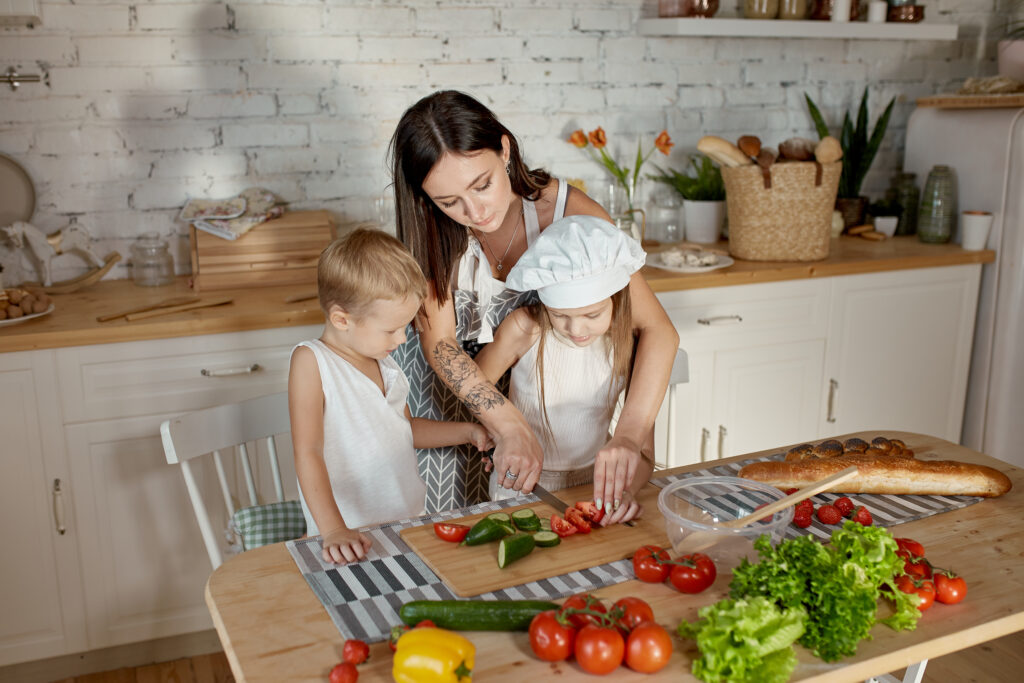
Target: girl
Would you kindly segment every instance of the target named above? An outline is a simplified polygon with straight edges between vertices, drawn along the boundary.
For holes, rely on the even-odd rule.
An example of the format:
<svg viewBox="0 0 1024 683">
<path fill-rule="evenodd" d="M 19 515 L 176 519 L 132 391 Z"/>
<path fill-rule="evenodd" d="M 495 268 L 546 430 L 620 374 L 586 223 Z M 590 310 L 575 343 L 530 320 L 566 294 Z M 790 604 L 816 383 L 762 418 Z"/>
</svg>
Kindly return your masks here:
<svg viewBox="0 0 1024 683">
<path fill-rule="evenodd" d="M 396 202 L 396 232 L 422 267 L 430 288 L 409 340 L 392 355 L 410 379 L 413 414 L 434 419 L 479 420 L 494 437 L 497 446 L 494 459 L 498 485 L 529 493 L 540 474 L 544 454 L 526 419 L 479 370 L 473 359 L 481 344 L 491 342 L 494 330 L 510 311 L 535 300 L 535 293 L 507 290 L 505 278 L 526 250 L 554 221 L 565 216 L 594 216 L 608 220 L 608 214 L 585 194 L 524 163 L 515 136 L 482 104 L 466 94 L 446 90 L 423 98 L 403 114 L 391 142 L 390 151 Z M 594 499 L 609 510 L 633 477 L 640 462 L 640 446 L 651 429 L 667 384 L 679 339 L 675 329 L 642 276 L 634 272 L 629 283 L 633 323 L 639 335 L 631 381 L 636 390 L 629 393 L 614 433 L 597 452 L 594 470 Z M 419 470 L 428 484 L 427 507 L 430 512 L 466 505 L 486 498 L 489 479 L 477 456 L 467 449 L 419 449 Z"/>
<path fill-rule="evenodd" d="M 506 284 L 514 290 L 536 290 L 541 302 L 512 312 L 497 329 L 494 341 L 477 354 L 476 364 L 491 382 L 512 368 L 509 398 L 530 424 L 544 448 L 545 460 L 539 483 L 550 491 L 591 482 L 596 456 L 606 440 L 618 396 L 628 387 L 634 335 L 629 284 L 631 275 L 642 267 L 645 255 L 639 244 L 607 221 L 588 216 L 574 216 L 556 221 L 534 242 L 510 272 Z M 633 494 L 648 480 L 652 469 L 653 430 L 650 431 L 636 475 L 602 523 L 607 524 L 629 521 L 642 511 Z M 516 494 L 498 486 L 496 474 L 492 472 L 490 491 L 493 498 L 505 498 Z"/>
</svg>

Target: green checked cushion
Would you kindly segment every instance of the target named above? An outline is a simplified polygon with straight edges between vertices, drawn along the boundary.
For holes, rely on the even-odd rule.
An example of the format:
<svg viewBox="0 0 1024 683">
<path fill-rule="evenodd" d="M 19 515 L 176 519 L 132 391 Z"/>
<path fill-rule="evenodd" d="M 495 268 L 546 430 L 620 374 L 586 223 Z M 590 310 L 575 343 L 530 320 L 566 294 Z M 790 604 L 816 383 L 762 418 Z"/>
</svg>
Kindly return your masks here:
<svg viewBox="0 0 1024 683">
<path fill-rule="evenodd" d="M 305 534 L 307 528 L 300 502 L 291 500 L 248 507 L 236 511 L 229 525 L 241 536 L 244 551 L 265 545 L 299 538 Z"/>
</svg>

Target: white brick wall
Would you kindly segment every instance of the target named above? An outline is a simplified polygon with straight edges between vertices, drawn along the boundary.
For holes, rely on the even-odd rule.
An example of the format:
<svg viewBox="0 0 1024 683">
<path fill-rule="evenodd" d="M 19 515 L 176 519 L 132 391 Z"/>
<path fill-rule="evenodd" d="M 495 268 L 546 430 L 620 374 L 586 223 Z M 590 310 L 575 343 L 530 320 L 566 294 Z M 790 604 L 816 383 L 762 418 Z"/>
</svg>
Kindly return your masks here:
<svg viewBox="0 0 1024 683">
<path fill-rule="evenodd" d="M 772 145 L 791 135 L 814 135 L 802 95 L 810 93 L 833 125 L 869 85 L 873 118 L 890 97 L 898 98 L 887 138 L 864 189 L 878 197 L 901 160 L 906 121 L 918 96 L 953 90 L 965 76 L 994 74 L 994 41 L 1004 21 L 995 0 L 942 0 L 928 4 L 928 21 L 960 23 L 962 39 L 954 42 L 673 38 L 637 36 L 635 20 L 656 10 L 654 0 L 451 0 L 277 0 L 253 2 L 43 0 L 41 27 L 0 29 L 0 70 L 12 66 L 45 79 L 0 96 L 0 152 L 16 157 L 34 178 L 38 197 L 34 223 L 49 233 L 76 218 L 100 239 L 99 251 L 119 250 L 127 259 L 132 238 L 151 229 L 171 238 L 179 272 L 188 270 L 186 227 L 174 220 L 187 196 L 226 197 L 252 185 L 270 188 L 297 208 L 328 208 L 341 220 L 370 218 L 373 198 L 387 190 L 386 146 L 403 109 L 436 88 L 458 88 L 474 94 L 494 110 L 518 136 L 530 163 L 598 185 L 602 170 L 563 139 L 574 129 L 604 126 L 614 152 L 632 156 L 639 137 L 647 147 L 663 127 L 678 143 L 668 163 L 681 169 L 700 135 L 757 133 Z M 81 273 L 84 265 L 73 257 L 61 257 L 56 275 L 60 280 Z M 130 276 L 122 262 L 110 277 Z M 0 244 L 0 261 L 11 254 Z"/>
</svg>

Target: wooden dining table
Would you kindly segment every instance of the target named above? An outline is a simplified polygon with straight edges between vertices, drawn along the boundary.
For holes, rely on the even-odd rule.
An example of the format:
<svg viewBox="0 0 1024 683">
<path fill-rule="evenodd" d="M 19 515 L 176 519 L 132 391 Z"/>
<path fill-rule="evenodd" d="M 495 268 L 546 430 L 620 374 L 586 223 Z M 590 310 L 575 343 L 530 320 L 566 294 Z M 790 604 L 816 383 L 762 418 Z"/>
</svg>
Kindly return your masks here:
<svg viewBox="0 0 1024 683">
<path fill-rule="evenodd" d="M 894 535 L 914 538 L 925 545 L 929 561 L 964 575 L 968 585 L 966 600 L 956 605 L 936 604 L 922 615 L 915 631 L 897 632 L 877 623 L 852 657 L 826 664 L 798 645 L 798 665 L 790 680 L 836 683 L 861 681 L 1024 629 L 1024 470 L 936 437 L 885 430 L 842 435 L 837 438 L 884 436 L 901 439 L 923 459 L 950 459 L 988 465 L 1007 473 L 1014 485 L 1006 495 L 894 527 Z M 343 638 L 301 574 L 283 542 L 258 548 L 230 558 L 209 577 L 205 599 L 237 681 L 325 681 L 332 667 L 342 659 Z M 572 661 L 547 663 L 533 655 L 525 632 L 470 632 L 465 634 L 476 646 L 475 681 L 524 680 L 595 680 Z M 695 621 L 698 609 L 726 596 L 731 572 L 721 570 L 713 587 L 698 595 L 683 595 L 667 584 L 649 584 L 633 580 L 593 591 L 606 602 L 633 595 L 651 604 L 657 621 L 673 633 L 681 620 Z M 690 673 L 691 660 L 698 654 L 693 642 L 673 635 L 674 651 L 668 665 L 656 674 L 642 675 L 621 667 L 612 674 L 614 680 L 695 680 Z M 386 643 L 371 644 L 369 661 L 359 667 L 361 681 L 391 680 L 392 655 Z M 660 489 L 649 483 L 639 494 L 646 515 L 660 515 L 656 502 Z M 715 462 L 658 471 L 656 476 L 702 469 Z M 788 447 L 782 447 L 729 459 L 742 460 L 777 453 Z"/>
</svg>

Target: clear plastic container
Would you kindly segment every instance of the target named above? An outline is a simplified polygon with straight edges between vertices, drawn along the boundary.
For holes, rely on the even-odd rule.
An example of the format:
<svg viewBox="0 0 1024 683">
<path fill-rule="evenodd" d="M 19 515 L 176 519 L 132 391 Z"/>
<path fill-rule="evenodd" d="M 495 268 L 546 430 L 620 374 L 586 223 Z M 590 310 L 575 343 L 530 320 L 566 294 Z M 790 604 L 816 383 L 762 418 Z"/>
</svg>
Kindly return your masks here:
<svg viewBox="0 0 1024 683">
<path fill-rule="evenodd" d="M 142 234 L 131 247 L 133 280 L 136 285 L 143 286 L 160 286 L 170 284 L 174 281 L 174 271 L 173 258 L 169 252 L 167 242 L 160 239 L 156 232 Z"/>
<path fill-rule="evenodd" d="M 752 544 L 761 534 L 770 534 L 773 544 L 780 541 L 793 518 L 794 508 L 790 507 L 772 515 L 766 520 L 759 520 L 741 528 L 731 528 L 723 525 L 727 522 L 746 516 L 760 506 L 773 502 L 786 496 L 781 490 L 766 484 L 733 476 L 695 476 L 681 479 L 666 486 L 659 494 L 658 507 L 665 520 L 667 534 L 676 555 L 702 552 L 714 560 L 720 572 L 730 571 L 737 566 L 742 558 L 757 559 Z"/>
</svg>

